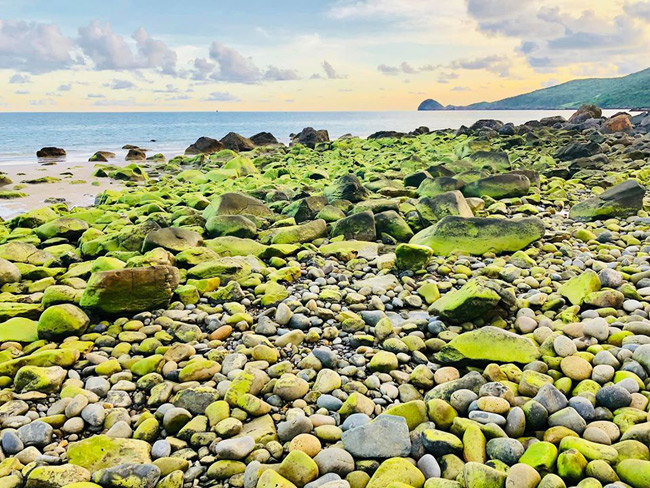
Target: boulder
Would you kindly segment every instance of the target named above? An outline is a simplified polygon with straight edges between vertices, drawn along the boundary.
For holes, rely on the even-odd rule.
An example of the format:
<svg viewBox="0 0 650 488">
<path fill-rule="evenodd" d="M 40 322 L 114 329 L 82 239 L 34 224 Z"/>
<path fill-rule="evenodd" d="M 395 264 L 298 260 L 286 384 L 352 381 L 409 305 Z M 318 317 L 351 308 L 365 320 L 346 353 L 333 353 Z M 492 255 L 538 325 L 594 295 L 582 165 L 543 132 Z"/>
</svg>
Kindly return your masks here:
<svg viewBox="0 0 650 488">
<path fill-rule="evenodd" d="M 176 267 L 164 265 L 141 268 L 129 268 L 93 273 L 83 294 L 80 303 L 81 307 L 99 311 L 110 314 L 118 314 L 130 312 L 139 312 L 168 306 L 174 291 L 179 283 L 179 272 Z"/>
<path fill-rule="evenodd" d="M 146 153 L 144 150 L 137 148 L 133 148 L 135 149 L 129 149 L 129 150 L 125 158 L 126 161 L 142 161 L 146 160 Z"/>
<path fill-rule="evenodd" d="M 185 155 L 207 154 L 211 154 L 215 153 L 224 149 L 226 147 L 220 141 L 207 137 L 200 137 L 197 141 L 189 146 L 185 151 Z"/>
<path fill-rule="evenodd" d="M 390 210 L 378 213 L 374 217 L 376 234 L 379 238 L 385 235 L 389 236 L 398 242 L 405 242 L 410 240 L 414 234 L 408 224 L 401 215 L 394 210 Z"/>
<path fill-rule="evenodd" d="M 501 171 L 507 171 L 511 169 L 511 163 L 508 154 L 504 151 L 477 151 L 470 155 L 470 159 L 472 162 L 475 169 L 486 169 L 494 172 Z"/>
<path fill-rule="evenodd" d="M 13 283 L 21 281 L 21 273 L 17 266 L 8 260 L 0 257 L 0 286 L 1 286 L 7 283 Z"/>
<path fill-rule="evenodd" d="M 367 200 L 369 196 L 369 192 L 362 184 L 357 175 L 353 174 L 347 174 L 334 181 L 332 185 L 325 188 L 324 193 L 330 203 L 336 200 L 347 200 L 354 203 Z"/>
<path fill-rule="evenodd" d="M 281 227 L 264 232 L 260 236 L 261 242 L 265 244 L 297 244 L 311 242 L 319 238 L 327 237 L 327 225 L 325 221 L 321 219 L 316 220 L 293 226 Z"/>
<path fill-rule="evenodd" d="M 274 135 L 269 132 L 261 132 L 250 137 L 250 139 L 256 146 L 262 146 L 279 144 L 278 140 L 276 139 Z"/>
<path fill-rule="evenodd" d="M 177 227 L 169 227 L 153 231 L 147 234 L 144 240 L 142 248 L 143 253 L 159 247 L 172 252 L 180 252 L 188 249 L 203 246 L 203 239 L 200 234 L 188 229 Z"/>
<path fill-rule="evenodd" d="M 67 375 L 66 370 L 59 366 L 40 367 L 38 366 L 26 365 L 19 369 L 14 379 L 14 387 L 16 391 L 21 392 L 35 391 L 44 393 L 51 392 L 55 392 L 59 390 Z"/>
<path fill-rule="evenodd" d="M 44 147 L 36 152 L 37 157 L 42 158 L 55 158 L 62 157 L 66 156 L 66 152 L 64 149 L 55 147 Z"/>
<path fill-rule="evenodd" d="M 72 304 L 60 304 L 51 306 L 44 311 L 41 315 L 38 322 L 38 334 L 39 338 L 53 341 L 62 340 L 69 336 L 81 336 L 89 325 L 89 318 L 80 308 Z"/>
<path fill-rule="evenodd" d="M 342 436 L 343 447 L 356 458 L 387 458 L 408 456 L 411 449 L 411 444 L 408 425 L 404 417 L 384 414 L 379 416 L 372 422 L 345 431 Z"/>
<path fill-rule="evenodd" d="M 110 159 L 116 158 L 116 154 L 112 152 L 104 151 L 97 151 L 89 158 L 89 162 L 106 162 Z"/>
<path fill-rule="evenodd" d="M 300 144 L 310 148 L 315 148 L 316 144 L 324 142 L 329 142 L 329 135 L 327 130 L 316 130 L 311 127 L 307 127 L 297 134 L 291 134 L 291 145 Z"/>
<path fill-rule="evenodd" d="M 518 219 L 478 218 L 465 218 L 454 216 L 447 216 L 434 225 L 421 231 L 412 238 L 409 243 L 430 246 L 436 255 L 448 255 L 454 253 L 474 255 L 481 255 L 488 252 L 502 253 L 518 251 L 544 236 L 544 224 L 540 219 L 533 217 Z"/>
<path fill-rule="evenodd" d="M 273 212 L 262 201 L 242 193 L 234 192 L 229 192 L 221 195 L 213 200 L 208 207 L 205 208 L 202 215 L 206 220 L 215 215 L 250 215 L 263 218 L 269 218 L 273 216 Z"/>
<path fill-rule="evenodd" d="M 571 142 L 564 146 L 555 154 L 555 158 L 561 161 L 571 161 L 576 159 L 590 157 L 601 152 L 600 145 L 593 141 L 584 143 L 580 142 Z"/>
<path fill-rule="evenodd" d="M 623 218 L 635 215 L 638 211 L 643 209 L 643 198 L 645 194 L 645 188 L 635 180 L 628 180 L 613 187 L 599 195 L 588 199 L 573 206 L 570 211 L 569 217 L 575 220 L 589 221 L 594 220 L 605 220 L 609 218 Z"/>
<path fill-rule="evenodd" d="M 348 216 L 334 223 L 332 230 L 332 236 L 342 236 L 347 240 L 373 241 L 376 239 L 375 222 L 374 214 L 370 211 L 366 211 Z"/>
<path fill-rule="evenodd" d="M 90 488 L 94 485 L 89 483 L 91 475 L 89 471 L 82 467 L 70 464 L 66 464 L 61 466 L 38 466 L 31 470 L 27 476 L 26 488 L 59 488 L 63 487 Z"/>
<path fill-rule="evenodd" d="M 436 359 L 444 363 L 452 363 L 465 360 L 492 362 L 528 364 L 540 358 L 541 354 L 538 348 L 532 340 L 514 333 L 492 326 L 488 326 L 472 331 L 463 333 L 455 337 L 436 354 Z"/>
<path fill-rule="evenodd" d="M 41 240 L 45 240 L 56 237 L 64 238 L 74 242 L 89 228 L 89 224 L 83 220 L 72 218 L 58 218 L 48 222 L 36 228 L 35 233 Z"/>
<path fill-rule="evenodd" d="M 398 269 L 403 270 L 408 270 L 417 271 L 426 267 L 432 256 L 433 252 L 428 246 L 423 246 L 405 243 L 400 243 L 395 250 L 396 260 L 395 262 Z"/>
<path fill-rule="evenodd" d="M 417 192 L 418 196 L 423 197 L 434 197 L 438 195 L 459 190 L 463 188 L 464 184 L 461 180 L 446 176 L 443 176 L 435 178 L 427 178 L 422 181 L 418 187 Z"/>
<path fill-rule="evenodd" d="M 149 443 L 141 440 L 121 438 L 112 438 L 106 435 L 96 435 L 80 441 L 71 443 L 68 448 L 67 455 L 69 463 L 74 465 L 81 466 L 92 472 L 111 467 L 124 463 L 145 464 L 151 463 L 151 459 L 150 455 L 151 447 Z"/>
<path fill-rule="evenodd" d="M 511 174 L 499 174 L 480 179 L 465 185 L 462 190 L 463 194 L 468 197 L 479 197 L 488 196 L 495 199 L 521 197 L 528 194 L 530 187 L 530 181 L 525 175 Z"/>
<path fill-rule="evenodd" d="M 207 220 L 205 227 L 210 237 L 234 236 L 241 238 L 254 238 L 257 234 L 257 227 L 253 221 L 242 215 L 216 215 Z"/>
<path fill-rule="evenodd" d="M 282 210 L 282 214 L 293 217 L 298 224 L 316 218 L 318 214 L 328 203 L 327 197 L 322 196 L 309 196 L 295 201 L 289 204 Z"/>
<path fill-rule="evenodd" d="M 420 198 L 416 206 L 417 211 L 424 220 L 433 223 L 437 222 L 447 216 L 457 216 L 467 218 L 473 217 L 474 215 L 468 203 L 462 193 L 458 190 L 441 193 L 432 197 L 428 197 Z"/>
<path fill-rule="evenodd" d="M 234 132 L 230 132 L 220 140 L 220 141 L 226 149 L 232 150 L 236 152 L 241 152 L 250 151 L 254 149 L 255 145 L 252 140 Z"/>
<path fill-rule="evenodd" d="M 457 323 L 461 323 L 481 317 L 492 310 L 499 304 L 501 297 L 493 285 L 488 286 L 489 282 L 485 280 L 473 279 L 466 283 L 463 287 L 458 290 L 449 291 L 435 302 L 431 307 L 431 311 L 446 320 Z"/>
<path fill-rule="evenodd" d="M 587 120 L 595 118 L 600 118 L 602 115 L 602 109 L 592 104 L 583 104 L 575 113 L 570 116 L 569 122 L 575 124 L 579 124 L 584 122 Z"/>
<path fill-rule="evenodd" d="M 36 321 L 22 317 L 14 317 L 4 322 L 0 323 L 0 343 L 9 342 L 13 342 L 30 343 L 38 340 L 38 325 Z"/>
<path fill-rule="evenodd" d="M 403 457 L 395 457 L 386 460 L 379 466 L 370 479 L 365 488 L 385 488 L 394 483 L 402 483 L 415 488 L 422 488 L 425 482 L 425 478 L 421 471 L 416 467 L 407 459 Z"/>
<path fill-rule="evenodd" d="M 634 128 L 629 115 L 627 114 L 618 114 L 602 122 L 601 127 L 601 131 L 607 134 L 611 134 L 621 132 L 631 132 Z"/>
</svg>

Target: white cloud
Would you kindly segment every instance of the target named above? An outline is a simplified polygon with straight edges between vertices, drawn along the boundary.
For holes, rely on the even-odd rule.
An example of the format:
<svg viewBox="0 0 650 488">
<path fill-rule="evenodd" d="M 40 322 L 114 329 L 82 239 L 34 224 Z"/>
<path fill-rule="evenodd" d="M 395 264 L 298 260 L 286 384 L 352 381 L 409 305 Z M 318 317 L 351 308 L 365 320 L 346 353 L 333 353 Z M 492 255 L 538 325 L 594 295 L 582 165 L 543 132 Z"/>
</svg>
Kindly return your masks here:
<svg viewBox="0 0 650 488">
<path fill-rule="evenodd" d="M 650 1 L 640 1 L 642 2 L 630 3 L 626 3 L 624 6 L 624 11 L 631 16 L 643 19 L 650 22 Z"/>
<path fill-rule="evenodd" d="M 396 67 L 383 64 L 380 64 L 377 68 L 380 72 L 386 75 L 392 76 L 396 76 L 400 73 L 400 69 Z"/>
<path fill-rule="evenodd" d="M 215 91 L 210 94 L 210 96 L 203 99 L 205 101 L 213 101 L 232 102 L 241 101 L 238 97 L 228 92 L 219 92 Z"/>
<path fill-rule="evenodd" d="M 336 69 L 326 60 L 324 60 L 321 64 L 322 67 L 325 74 L 328 79 L 343 79 L 347 78 L 347 75 L 343 75 L 338 73 Z"/>
<path fill-rule="evenodd" d="M 108 83 L 104 83 L 103 86 L 114 90 L 131 89 L 137 87 L 134 83 L 128 80 L 120 79 L 115 79 Z"/>
<path fill-rule="evenodd" d="M 27 84 L 32 82 L 32 81 L 30 76 L 18 73 L 15 73 L 15 74 L 11 76 L 9 80 L 9 84 Z"/>
<path fill-rule="evenodd" d="M 0 69 L 7 68 L 37 74 L 70 67 L 79 62 L 72 55 L 74 45 L 72 40 L 62 35 L 58 27 L 53 24 L 0 19 Z"/>
<path fill-rule="evenodd" d="M 503 77 L 508 76 L 513 62 L 508 57 L 496 55 L 492 55 L 479 58 L 471 59 L 463 59 L 452 62 L 450 66 L 453 69 L 478 70 L 484 70 L 498 74 Z"/>
<path fill-rule="evenodd" d="M 246 57 L 234 49 L 216 41 L 214 41 L 210 47 L 209 56 L 218 65 L 217 70 L 210 75 L 211 79 L 216 80 L 237 82 L 244 83 L 253 83 L 257 82 L 262 78 L 263 74 L 255 65 L 250 57 Z"/>
<path fill-rule="evenodd" d="M 132 36 L 133 42 L 129 43 L 123 36 L 114 33 L 109 22 L 103 24 L 96 19 L 88 25 L 79 29 L 78 45 L 86 56 L 93 62 L 96 69 L 101 70 L 117 70 L 156 69 L 166 74 L 175 74 L 177 57 L 175 52 L 166 46 L 162 41 L 151 38 L 144 28 L 138 29 Z M 130 46 L 134 43 L 135 50 Z"/>
<path fill-rule="evenodd" d="M 58 90 L 59 91 L 71 91 L 72 87 L 72 84 L 70 83 L 66 83 L 68 84 L 63 84 L 59 85 Z"/>
</svg>

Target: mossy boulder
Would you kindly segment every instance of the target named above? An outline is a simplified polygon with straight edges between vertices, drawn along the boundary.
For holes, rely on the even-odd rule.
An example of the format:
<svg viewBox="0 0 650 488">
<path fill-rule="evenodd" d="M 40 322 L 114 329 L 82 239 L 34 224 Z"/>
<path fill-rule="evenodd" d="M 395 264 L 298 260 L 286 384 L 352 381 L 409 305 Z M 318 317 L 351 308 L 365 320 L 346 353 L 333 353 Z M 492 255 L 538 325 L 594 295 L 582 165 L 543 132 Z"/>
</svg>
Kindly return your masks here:
<svg viewBox="0 0 650 488">
<path fill-rule="evenodd" d="M 327 225 L 325 221 L 320 219 L 298 225 L 282 227 L 263 232 L 260 237 L 263 244 L 292 244 L 307 243 L 327 236 Z"/>
<path fill-rule="evenodd" d="M 319 471 L 318 466 L 314 460 L 301 450 L 292 450 L 283 460 L 278 469 L 279 474 L 290 481 L 297 486 L 301 487 L 312 481 L 318 477 Z"/>
<path fill-rule="evenodd" d="M 495 290 L 494 286 L 489 286 L 487 280 L 472 279 L 465 284 L 461 289 L 448 292 L 433 303 L 431 311 L 446 320 L 458 323 L 469 321 L 482 316 L 491 311 L 499 304 L 501 297 L 499 293 Z"/>
<path fill-rule="evenodd" d="M 465 185 L 462 190 L 463 194 L 468 197 L 480 197 L 487 196 L 495 199 L 519 197 L 527 195 L 530 189 L 530 181 L 526 176 L 518 174 L 498 174 L 479 179 Z"/>
<path fill-rule="evenodd" d="M 91 277 L 80 301 L 80 307 L 99 311 L 110 314 L 115 314 L 131 312 L 139 312 L 156 308 L 163 308 L 168 305 L 173 294 L 179 283 L 179 273 L 177 268 L 172 266 L 152 266 L 144 268 L 130 268 L 94 273 Z"/>
<path fill-rule="evenodd" d="M 389 210 L 378 213 L 374 216 L 376 232 L 377 236 L 381 238 L 386 235 L 391 237 L 397 242 L 407 242 L 412 238 L 414 234 L 407 222 L 401 215 L 394 210 Z"/>
<path fill-rule="evenodd" d="M 70 444 L 67 454 L 69 463 L 75 465 L 83 467 L 92 472 L 124 463 L 145 464 L 151 463 L 151 459 L 150 455 L 151 447 L 147 442 L 141 440 L 122 438 L 113 438 L 106 435 L 96 435 L 89 438 L 76 442 Z"/>
<path fill-rule="evenodd" d="M 72 218 L 57 218 L 38 227 L 35 230 L 36 235 L 42 240 L 46 240 L 56 237 L 61 237 L 71 241 L 75 241 L 89 228 L 89 224 L 83 220 Z"/>
<path fill-rule="evenodd" d="M 425 268 L 433 254 L 431 247 L 414 244 L 403 243 L 398 245 L 395 250 L 396 258 L 396 265 L 399 270 L 411 270 L 416 271 Z"/>
<path fill-rule="evenodd" d="M 26 365 L 20 368 L 16 374 L 14 381 L 14 389 L 19 392 L 36 391 L 45 393 L 58 391 L 66 377 L 67 373 L 66 370 L 59 366 L 55 366 L 43 367 Z"/>
<path fill-rule="evenodd" d="M 84 484 L 93 485 L 89 482 L 92 474 L 85 468 L 71 464 L 66 464 L 59 466 L 38 466 L 29 472 L 26 483 L 26 487 L 31 488 L 57 488 L 68 487 L 79 484 Z"/>
<path fill-rule="evenodd" d="M 427 178 L 422 181 L 418 187 L 417 194 L 420 197 L 434 197 L 449 192 L 457 191 L 462 189 L 464 185 L 464 182 L 455 178 L 447 176 L 442 176 L 435 178 Z"/>
<path fill-rule="evenodd" d="M 11 262 L 4 258 L 0 258 L 0 286 L 9 283 L 15 283 L 21 281 L 21 273 L 17 266 Z"/>
<path fill-rule="evenodd" d="M 22 317 L 14 317 L 0 324 L 0 343 L 7 342 L 13 342 L 30 343 L 38 340 L 38 322 Z"/>
<path fill-rule="evenodd" d="M 538 348 L 532 340 L 508 331 L 492 326 L 488 326 L 458 335 L 442 348 L 440 352 L 436 354 L 436 358 L 443 363 L 450 363 L 465 360 L 528 364 L 540 358 L 541 354 Z"/>
<path fill-rule="evenodd" d="M 409 243 L 430 246 L 436 255 L 447 255 L 455 253 L 474 255 L 480 255 L 490 252 L 500 253 L 517 251 L 542 238 L 545 232 L 543 222 L 535 217 L 516 219 L 482 218 L 465 218 L 454 216 L 449 216 L 442 219 L 436 224 L 421 231 L 412 238 Z"/>
<path fill-rule="evenodd" d="M 421 217 L 427 222 L 434 223 L 442 219 L 447 216 L 457 216 L 467 218 L 473 217 L 474 215 L 466 199 L 460 191 L 456 190 L 442 193 L 431 197 L 424 197 L 419 199 L 416 205 L 416 208 Z"/>
<path fill-rule="evenodd" d="M 202 215 L 207 220 L 211 217 L 217 215 L 251 215 L 256 217 L 267 218 L 273 217 L 273 213 L 266 204 L 257 199 L 242 193 L 230 192 L 221 195 L 213 200 L 208 207 L 205 208 Z"/>
<path fill-rule="evenodd" d="M 242 215 L 217 215 L 208 219 L 205 226 L 209 236 L 212 237 L 233 236 L 241 238 L 254 238 L 257 233 L 257 226 L 252 220 Z"/>
<path fill-rule="evenodd" d="M 366 211 L 347 216 L 334 223 L 332 230 L 332 236 L 342 236 L 347 240 L 373 241 L 376 239 L 375 222 L 374 214 L 370 211 Z"/>
<path fill-rule="evenodd" d="M 80 335 L 85 331 L 90 322 L 88 316 L 78 307 L 72 304 L 60 304 L 51 306 L 44 311 L 41 315 L 38 322 L 38 334 L 39 338 L 49 340 L 62 340 L 69 336 Z"/>
<path fill-rule="evenodd" d="M 159 247 L 172 252 L 179 252 L 196 247 L 200 247 L 203 243 L 203 239 L 198 233 L 188 229 L 175 227 L 167 227 L 148 233 L 143 242 L 142 251 L 144 253 Z"/>
<path fill-rule="evenodd" d="M 620 462 L 616 467 L 616 471 L 621 480 L 635 488 L 642 488 L 647 486 L 650 479 L 650 461 L 638 459 L 627 459 Z"/>
<path fill-rule="evenodd" d="M 613 187 L 599 195 L 588 199 L 573 206 L 570 211 L 569 217 L 575 220 L 589 221 L 598 220 L 605 220 L 609 218 L 623 218 L 635 215 L 639 210 L 643 209 L 643 199 L 646 189 L 635 180 L 628 180 Z"/>
<path fill-rule="evenodd" d="M 347 200 L 353 203 L 356 203 L 368 199 L 370 193 L 363 185 L 358 176 L 354 174 L 347 174 L 337 179 L 329 186 L 325 188 L 324 193 L 330 203 L 339 200 Z"/>
<path fill-rule="evenodd" d="M 70 367 L 76 363 L 80 356 L 79 350 L 72 348 L 64 349 L 51 349 L 41 350 L 28 355 L 23 356 L 0 363 L 0 376 L 14 376 L 20 368 L 27 365 L 47 367 L 52 366 Z"/>
</svg>

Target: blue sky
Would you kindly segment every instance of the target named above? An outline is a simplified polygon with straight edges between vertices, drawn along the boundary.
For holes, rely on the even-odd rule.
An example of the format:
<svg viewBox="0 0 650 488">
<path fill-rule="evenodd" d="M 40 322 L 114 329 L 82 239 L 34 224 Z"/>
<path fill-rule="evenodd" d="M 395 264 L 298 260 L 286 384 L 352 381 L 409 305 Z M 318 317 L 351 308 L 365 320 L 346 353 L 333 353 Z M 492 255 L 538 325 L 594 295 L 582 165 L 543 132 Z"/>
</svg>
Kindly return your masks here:
<svg viewBox="0 0 650 488">
<path fill-rule="evenodd" d="M 0 93 L 0 110 L 210 110 L 216 105 L 225 110 L 332 110 L 413 109 L 424 98 L 434 98 L 445 104 L 461 104 L 505 97 L 578 77 L 622 75 L 645 68 L 650 40 L 650 0 L 415 0 L 245 1 L 152 1 L 0 0 L 0 83 L 9 88 Z"/>
</svg>

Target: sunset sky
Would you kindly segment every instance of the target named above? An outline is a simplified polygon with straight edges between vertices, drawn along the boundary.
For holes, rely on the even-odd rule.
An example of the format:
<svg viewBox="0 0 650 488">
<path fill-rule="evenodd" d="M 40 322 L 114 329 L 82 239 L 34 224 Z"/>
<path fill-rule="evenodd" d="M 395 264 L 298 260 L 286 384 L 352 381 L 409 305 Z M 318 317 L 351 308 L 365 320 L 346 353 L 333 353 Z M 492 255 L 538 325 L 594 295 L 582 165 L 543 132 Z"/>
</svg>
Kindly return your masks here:
<svg viewBox="0 0 650 488">
<path fill-rule="evenodd" d="M 325 110 L 413 110 L 424 98 L 433 98 L 444 104 L 463 104 L 485 100 L 494 100 L 577 78 L 624 75 L 650 66 L 650 0 L 414 0 L 252 1 L 84 0 L 0 0 L 0 111 L 87 111 L 258 110 L 262 111 Z"/>
</svg>

